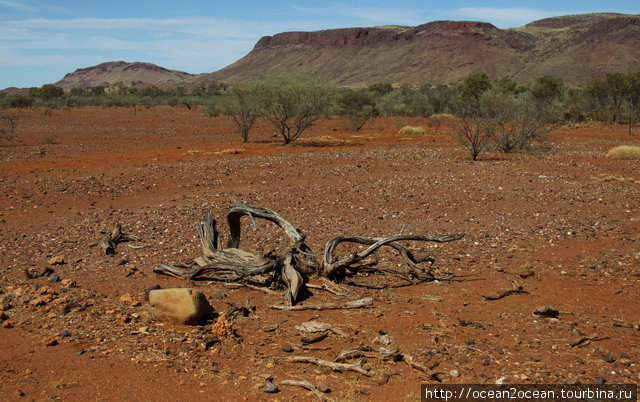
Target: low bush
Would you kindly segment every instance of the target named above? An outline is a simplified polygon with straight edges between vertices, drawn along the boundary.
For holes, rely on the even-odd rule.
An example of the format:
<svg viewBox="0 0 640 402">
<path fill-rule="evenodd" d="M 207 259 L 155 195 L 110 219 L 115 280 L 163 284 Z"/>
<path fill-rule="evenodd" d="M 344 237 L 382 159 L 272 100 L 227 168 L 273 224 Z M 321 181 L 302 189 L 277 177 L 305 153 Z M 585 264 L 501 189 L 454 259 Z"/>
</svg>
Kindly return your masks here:
<svg viewBox="0 0 640 402">
<path fill-rule="evenodd" d="M 626 145 L 624 146 L 619 146 L 612 149 L 607 152 L 606 157 L 612 159 L 640 160 L 640 146 L 634 146 Z"/>
</svg>

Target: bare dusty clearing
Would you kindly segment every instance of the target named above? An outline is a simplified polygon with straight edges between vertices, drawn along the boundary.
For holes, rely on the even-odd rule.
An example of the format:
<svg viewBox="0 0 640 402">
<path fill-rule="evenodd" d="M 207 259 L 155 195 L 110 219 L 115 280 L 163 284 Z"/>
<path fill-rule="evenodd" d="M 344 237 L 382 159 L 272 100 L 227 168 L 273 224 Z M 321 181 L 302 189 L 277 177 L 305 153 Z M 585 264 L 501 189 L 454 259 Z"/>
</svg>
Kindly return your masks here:
<svg viewBox="0 0 640 402">
<path fill-rule="evenodd" d="M 418 399 L 421 381 L 434 380 L 402 361 L 393 363 L 371 355 L 363 365 L 370 375 L 285 360 L 286 356 L 301 355 L 332 361 L 340 351 L 360 345 L 394 347 L 435 371 L 444 383 L 504 382 L 535 383 L 592 383 L 600 377 L 610 383 L 639 383 L 640 342 L 638 338 L 640 274 L 640 161 L 609 160 L 604 154 L 616 145 L 639 145 L 638 137 L 627 137 L 626 127 L 608 126 L 562 129 L 553 133 L 546 150 L 530 154 L 483 154 L 476 164 L 444 134 L 434 135 L 422 119 L 379 119 L 359 132 L 344 131 L 340 120 L 327 120 L 303 135 L 300 142 L 284 147 L 268 125 L 259 125 L 250 143 L 243 145 L 224 118 L 208 119 L 201 111 L 172 108 L 122 109 L 87 108 L 57 111 L 50 117 L 37 110 L 17 111 L 17 146 L 1 147 L 0 300 L 8 318 L 0 332 L 0 396 L 11 400 L 21 394 L 30 399 L 66 398 L 209 399 L 214 395 L 235 399 L 311 399 L 314 394 L 299 387 L 283 385 L 275 396 L 261 392 L 268 375 L 277 384 L 283 380 L 324 381 L 333 391 L 326 396 L 336 399 Z M 278 212 L 306 235 L 309 246 L 318 251 L 337 234 L 394 236 L 407 224 L 405 233 L 427 234 L 467 233 L 461 241 L 442 244 L 410 244 L 413 250 L 434 255 L 436 272 L 456 275 L 453 280 L 389 289 L 374 289 L 386 283 L 384 277 L 357 277 L 356 285 L 342 284 L 349 293 L 346 299 L 315 288 L 304 304 L 373 297 L 372 309 L 281 312 L 268 307 L 282 302 L 282 295 L 201 280 L 189 282 L 152 273 L 155 264 L 186 261 L 201 255 L 194 224 L 211 208 L 215 217 L 225 217 L 227 206 L 235 201 L 263 206 Z M 144 290 L 155 284 L 165 287 L 195 287 L 203 292 L 217 312 L 249 303 L 257 308 L 246 317 L 235 315 L 231 321 L 238 335 L 211 343 L 213 321 L 195 328 L 148 321 Z M 253 251 L 289 248 L 289 239 L 274 225 L 258 221 L 258 232 L 244 219 L 243 245 Z M 119 244 L 116 255 L 103 256 L 97 244 L 103 231 L 110 231 L 117 222 L 127 232 L 141 237 L 142 249 Z M 305 344 L 295 327 L 310 319 L 339 328 L 317 343 Z M 375 256 L 379 267 L 395 268 L 399 262 L 392 251 Z M 402 125 L 424 126 L 428 133 L 409 137 L 396 134 Z M 538 306 L 552 306 L 560 312 L 557 320 L 533 316 Z M 27 280 L 25 268 L 34 274 L 49 266 L 62 281 L 52 283 L 50 275 Z M 525 291 L 497 298 L 514 287 L 513 281 Z M 63 256 L 64 264 L 50 265 L 54 256 Z M 228 234 L 225 220 L 218 222 L 221 233 Z"/>
</svg>

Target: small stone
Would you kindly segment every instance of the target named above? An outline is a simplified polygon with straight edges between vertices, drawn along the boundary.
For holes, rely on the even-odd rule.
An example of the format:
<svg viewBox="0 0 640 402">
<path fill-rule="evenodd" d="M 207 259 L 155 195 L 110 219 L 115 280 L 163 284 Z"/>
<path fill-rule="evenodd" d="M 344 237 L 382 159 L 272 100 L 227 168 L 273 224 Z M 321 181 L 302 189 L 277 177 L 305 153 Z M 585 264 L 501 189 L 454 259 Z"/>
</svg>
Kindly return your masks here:
<svg viewBox="0 0 640 402">
<path fill-rule="evenodd" d="M 631 365 L 631 360 L 628 358 L 621 357 L 619 360 L 619 362 L 620 364 L 628 366 Z"/>
<path fill-rule="evenodd" d="M 24 392 L 20 390 L 16 390 L 14 393 L 15 397 L 24 397 L 25 395 L 25 393 Z"/>
<path fill-rule="evenodd" d="M 609 353 L 607 353 L 604 358 L 604 361 L 608 363 L 612 363 L 615 362 L 615 355 L 611 352 Z"/>
<path fill-rule="evenodd" d="M 0 323 L 5 321 L 10 318 L 9 317 L 9 316 L 2 311 L 0 313 Z"/>
<path fill-rule="evenodd" d="M 48 346 L 55 346 L 59 344 L 58 340 L 54 337 L 50 337 L 52 338 L 46 338 L 44 341 L 45 345 Z"/>
<path fill-rule="evenodd" d="M 267 379 L 263 388 L 263 392 L 268 393 L 277 393 L 279 390 L 278 386 L 274 383 L 271 380 Z"/>
<path fill-rule="evenodd" d="M 2 322 L 2 327 L 8 329 L 13 328 L 13 324 L 8 320 L 4 320 L 6 321 Z"/>
<path fill-rule="evenodd" d="M 65 288 L 73 288 L 77 287 L 75 280 L 71 279 L 63 279 L 61 282 L 62 286 Z"/>
<path fill-rule="evenodd" d="M 60 281 L 60 279 L 59 275 L 55 274 L 52 274 L 47 280 L 50 282 L 55 282 L 53 283 Z"/>
<path fill-rule="evenodd" d="M 559 315 L 559 311 L 555 309 L 551 306 L 539 306 L 534 310 L 533 314 L 538 316 L 543 317 L 557 318 Z"/>
<path fill-rule="evenodd" d="M 52 265 L 61 265 L 66 263 L 63 255 L 57 255 L 52 257 L 49 260 L 49 264 Z"/>
<path fill-rule="evenodd" d="M 285 352 L 290 353 L 294 351 L 293 347 L 289 344 L 284 344 L 281 346 L 281 350 Z"/>
<path fill-rule="evenodd" d="M 120 297 L 120 301 L 126 304 L 128 304 L 134 307 L 139 306 L 142 304 L 132 296 L 132 295 L 128 293 Z"/>
<path fill-rule="evenodd" d="M 597 385 L 601 385 L 605 384 L 606 381 L 607 380 L 602 377 L 598 377 L 596 378 L 594 383 Z"/>
<path fill-rule="evenodd" d="M 214 345 L 220 342 L 220 339 L 216 336 L 213 336 L 209 337 L 203 338 L 202 345 L 205 351 L 207 350 Z"/>
<path fill-rule="evenodd" d="M 321 392 L 326 393 L 330 391 L 330 388 L 326 382 L 322 381 L 318 381 L 316 384 L 316 388 Z"/>
<path fill-rule="evenodd" d="M 63 330 L 60 334 L 60 336 L 64 338 L 66 337 L 70 337 L 71 335 L 71 333 L 67 330 Z"/>
<path fill-rule="evenodd" d="M 451 370 L 450 373 L 449 373 L 452 378 L 455 378 L 459 376 L 459 371 L 454 369 L 455 370 Z"/>
</svg>

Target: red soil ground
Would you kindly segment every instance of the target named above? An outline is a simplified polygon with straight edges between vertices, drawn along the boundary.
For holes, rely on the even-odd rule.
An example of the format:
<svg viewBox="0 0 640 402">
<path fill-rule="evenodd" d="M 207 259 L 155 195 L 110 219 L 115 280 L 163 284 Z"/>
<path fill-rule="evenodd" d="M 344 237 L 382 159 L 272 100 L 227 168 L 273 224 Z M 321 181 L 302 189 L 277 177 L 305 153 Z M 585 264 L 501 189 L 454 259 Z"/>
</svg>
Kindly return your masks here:
<svg viewBox="0 0 640 402">
<path fill-rule="evenodd" d="M 0 399 L 252 399 L 312 399 L 312 392 L 283 384 L 277 394 L 262 393 L 266 377 L 326 382 L 333 391 L 326 396 L 340 400 L 418 399 L 421 383 L 434 380 L 403 363 L 368 358 L 365 366 L 372 376 L 283 361 L 283 356 L 304 355 L 332 361 L 337 352 L 362 343 L 370 346 L 382 332 L 389 335 L 395 348 L 437 371 L 442 383 L 595 383 L 640 383 L 640 308 L 640 161 L 607 160 L 605 151 L 620 144 L 640 144 L 639 136 L 629 137 L 624 126 L 594 126 L 556 130 L 544 147 L 529 153 L 486 153 L 476 163 L 440 129 L 437 134 L 426 119 L 378 119 L 359 132 L 345 131 L 339 119 L 323 121 L 287 147 L 268 125 L 258 125 L 249 143 L 243 145 L 225 118 L 206 118 L 201 111 L 162 107 L 147 109 L 85 108 L 44 113 L 40 110 L 11 111 L 18 122 L 15 139 L 0 146 L 0 237 L 0 306 L 8 317 L 0 331 Z M 378 285 L 381 289 L 343 284 L 349 299 L 374 297 L 372 309 L 284 312 L 268 308 L 283 301 L 281 295 L 205 281 L 185 281 L 152 273 L 155 264 L 191 260 L 201 254 L 194 224 L 211 208 L 226 235 L 225 208 L 235 201 L 273 208 L 300 229 L 318 255 L 327 240 L 339 234 L 381 237 L 397 234 L 406 223 L 406 233 L 425 234 L 467 233 L 460 242 L 410 245 L 418 254 L 431 253 L 436 259 L 432 269 L 441 276 L 454 274 L 452 280 L 384 289 L 391 281 L 382 275 L 354 278 L 358 284 Z M 217 312 L 250 301 L 256 312 L 232 321 L 238 335 L 205 350 L 201 341 L 211 335 L 212 321 L 196 328 L 150 321 L 143 291 L 155 283 L 163 287 L 191 286 L 203 291 Z M 245 221 L 243 249 L 282 250 L 288 242 L 275 226 L 259 221 L 257 233 Z M 103 232 L 110 231 L 116 223 L 142 238 L 143 249 L 118 245 L 116 256 L 103 256 L 96 244 Z M 295 326 L 312 319 L 339 327 L 346 335 L 333 335 L 305 350 Z M 375 255 L 378 268 L 400 268 L 401 259 L 390 251 Z M 50 282 L 47 277 L 26 279 L 25 269 L 35 272 L 50 266 L 64 282 Z M 344 299 L 316 289 L 304 303 L 319 303 Z M 560 311 L 558 319 L 535 318 L 533 312 L 538 306 L 551 306 Z M 425 135 L 403 136 L 396 133 L 405 124 L 427 127 Z M 484 298 L 511 289 L 514 281 L 526 292 L 494 300 Z M 62 265 L 49 264 L 55 255 L 65 258 Z M 284 343 L 293 346 L 292 354 L 281 350 Z"/>
</svg>

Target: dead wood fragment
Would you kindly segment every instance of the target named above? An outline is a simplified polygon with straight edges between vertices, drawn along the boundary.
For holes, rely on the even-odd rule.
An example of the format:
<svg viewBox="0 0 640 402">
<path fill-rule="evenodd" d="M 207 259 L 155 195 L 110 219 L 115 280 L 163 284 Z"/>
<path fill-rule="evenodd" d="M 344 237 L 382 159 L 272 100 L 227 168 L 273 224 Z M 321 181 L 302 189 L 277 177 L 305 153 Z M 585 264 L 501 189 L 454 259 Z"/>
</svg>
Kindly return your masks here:
<svg viewBox="0 0 640 402">
<path fill-rule="evenodd" d="M 276 305 L 269 306 L 270 308 L 280 310 L 290 311 L 311 310 L 318 310 L 341 309 L 352 309 L 369 307 L 373 305 L 373 298 L 365 298 L 357 300 L 348 302 L 332 302 L 321 304 L 310 304 L 290 306 Z"/>
<path fill-rule="evenodd" d="M 632 322 L 632 323 L 617 319 L 613 318 L 613 326 L 618 327 L 633 329 L 639 331 L 640 331 L 640 322 Z"/>
<path fill-rule="evenodd" d="M 300 324 L 294 327 L 298 331 L 311 333 L 331 331 L 337 335 L 345 337 L 348 335 L 339 328 L 330 324 L 314 321 L 307 321 Z"/>
<path fill-rule="evenodd" d="M 279 382 L 279 385 L 287 385 L 296 386 L 304 388 L 313 392 L 319 400 L 324 401 L 333 401 L 333 399 L 329 398 L 322 394 L 322 393 L 316 386 L 309 382 L 304 380 L 297 381 L 295 380 L 283 380 Z"/>
<path fill-rule="evenodd" d="M 304 335 L 301 338 L 301 342 L 304 344 L 310 344 L 319 342 L 323 340 L 328 337 L 328 333 L 326 332 L 320 332 L 316 333 L 312 333 Z"/>
<path fill-rule="evenodd" d="M 353 371 L 357 372 L 366 376 L 370 376 L 369 372 L 363 368 L 363 364 L 366 363 L 364 359 L 352 364 L 345 364 L 341 363 L 331 362 L 317 358 L 308 356 L 291 356 L 282 358 L 282 360 L 291 362 L 300 363 L 308 363 L 326 367 L 330 368 L 335 371 Z"/>
<path fill-rule="evenodd" d="M 610 339 L 610 337 L 608 336 L 599 337 L 597 336 L 584 336 L 582 337 L 581 337 L 577 340 L 571 343 L 570 345 L 572 348 L 579 347 L 583 347 L 588 345 L 592 342 L 600 341 L 603 340 Z"/>
<path fill-rule="evenodd" d="M 117 244 L 130 241 L 139 241 L 142 239 L 140 237 L 122 232 L 121 226 L 118 222 L 115 227 L 110 234 L 105 235 L 100 241 L 99 243 L 102 250 L 105 255 L 115 254 L 115 249 Z"/>
<path fill-rule="evenodd" d="M 437 363 L 431 367 L 427 367 L 415 361 L 411 355 L 403 354 L 402 359 L 407 365 L 428 375 L 432 379 L 438 382 L 442 381 L 438 378 L 438 374 L 432 370 L 439 364 Z"/>
<path fill-rule="evenodd" d="M 511 281 L 512 283 L 512 289 L 500 292 L 498 294 L 489 296 L 481 295 L 486 301 L 492 301 L 499 300 L 505 297 L 516 294 L 529 294 L 529 292 L 525 291 L 522 286 L 517 284 L 515 281 Z"/>
<path fill-rule="evenodd" d="M 300 299 L 306 287 L 324 290 L 338 296 L 345 296 L 348 292 L 343 291 L 331 280 L 340 280 L 346 276 L 347 270 L 352 274 L 369 269 L 373 273 L 393 274 L 412 284 L 437 279 L 428 268 L 420 265 L 425 262 L 433 263 L 433 258 L 428 255 L 417 259 L 401 241 L 446 242 L 462 239 L 463 234 L 455 234 L 438 237 L 406 234 L 402 233 L 392 237 L 376 238 L 337 236 L 326 244 L 323 260 L 319 260 L 305 241 L 305 237 L 292 224 L 277 213 L 267 208 L 238 203 L 229 205 L 227 218 L 230 234 L 225 249 L 220 249 L 220 238 L 212 212 L 208 211 L 202 222 L 198 222 L 196 229 L 200 239 L 203 255 L 195 259 L 189 264 L 159 264 L 153 270 L 157 273 L 190 280 L 200 277 L 206 277 L 223 282 L 250 283 L 272 289 L 285 288 L 285 302 L 287 306 L 294 306 Z M 294 244 L 285 254 L 269 253 L 265 255 L 256 255 L 239 249 L 241 237 L 241 220 L 242 216 L 248 216 L 255 230 L 257 230 L 255 219 L 259 218 L 272 222 L 282 229 Z M 409 267 L 409 272 L 391 271 L 385 268 L 375 269 L 363 265 L 364 260 L 383 246 L 388 246 L 398 251 Z M 365 251 L 340 259 L 334 256 L 334 250 L 339 243 L 352 243 L 369 245 Z M 328 304 L 317 307 L 306 307 L 302 309 L 354 308 L 365 307 L 364 305 L 353 305 L 349 302 L 335 305 Z M 112 251 L 115 246 L 110 243 L 111 239 L 122 235 L 117 229 L 113 234 L 103 239 L 102 246 L 107 252 Z M 309 278 L 323 281 L 324 285 L 307 285 Z"/>
</svg>

